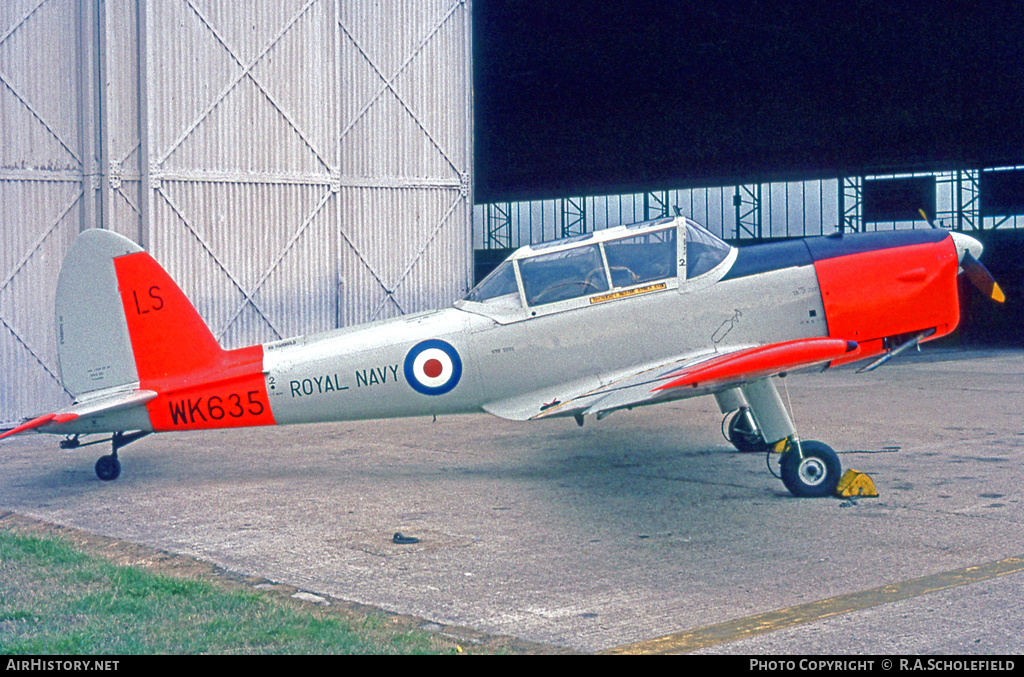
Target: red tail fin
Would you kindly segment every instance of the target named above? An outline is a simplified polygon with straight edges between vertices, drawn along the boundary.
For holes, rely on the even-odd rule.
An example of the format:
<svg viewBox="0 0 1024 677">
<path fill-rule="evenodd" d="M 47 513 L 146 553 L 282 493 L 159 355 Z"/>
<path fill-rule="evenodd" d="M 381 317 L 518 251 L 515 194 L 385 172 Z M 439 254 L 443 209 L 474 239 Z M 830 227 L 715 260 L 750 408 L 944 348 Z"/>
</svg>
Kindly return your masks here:
<svg viewBox="0 0 1024 677">
<path fill-rule="evenodd" d="M 231 427 L 274 424 L 262 371 L 262 345 L 230 351 L 223 350 L 193 305 L 164 269 L 147 252 L 137 252 L 114 258 L 114 264 L 133 354 L 141 388 L 157 391 L 160 395 L 146 405 L 155 430 Z"/>
<path fill-rule="evenodd" d="M 192 304 L 163 268 L 146 251 L 114 258 L 114 263 L 137 370 L 141 382 L 186 374 L 221 361 L 224 351 Z"/>
</svg>

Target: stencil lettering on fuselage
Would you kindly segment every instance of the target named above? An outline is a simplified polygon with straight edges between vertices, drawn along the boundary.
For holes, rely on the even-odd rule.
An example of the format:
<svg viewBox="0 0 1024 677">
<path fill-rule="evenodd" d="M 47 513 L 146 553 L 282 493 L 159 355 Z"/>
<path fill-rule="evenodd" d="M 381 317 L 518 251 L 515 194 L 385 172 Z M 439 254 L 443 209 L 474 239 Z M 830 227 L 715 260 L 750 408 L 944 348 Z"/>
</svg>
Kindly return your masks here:
<svg viewBox="0 0 1024 677">
<path fill-rule="evenodd" d="M 357 387 L 364 387 L 394 383 L 398 381 L 399 364 L 358 370 L 355 374 Z"/>
<path fill-rule="evenodd" d="M 341 384 L 340 380 L 337 374 L 323 374 L 325 375 L 299 380 L 289 380 L 289 386 L 291 397 L 299 397 L 316 395 L 320 395 L 333 392 L 348 390 L 349 386 Z"/>
</svg>

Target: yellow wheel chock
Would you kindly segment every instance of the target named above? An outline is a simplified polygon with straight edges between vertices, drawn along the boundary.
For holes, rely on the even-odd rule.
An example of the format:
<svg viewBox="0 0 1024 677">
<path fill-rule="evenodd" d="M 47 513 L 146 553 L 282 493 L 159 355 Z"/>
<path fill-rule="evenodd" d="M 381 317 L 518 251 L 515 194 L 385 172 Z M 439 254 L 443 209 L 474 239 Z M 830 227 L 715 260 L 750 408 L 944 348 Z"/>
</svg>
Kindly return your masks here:
<svg viewBox="0 0 1024 677">
<path fill-rule="evenodd" d="M 856 497 L 877 497 L 878 493 L 874 484 L 870 477 L 866 474 L 854 469 L 848 469 L 842 476 L 836 488 L 836 495 L 843 498 Z"/>
</svg>

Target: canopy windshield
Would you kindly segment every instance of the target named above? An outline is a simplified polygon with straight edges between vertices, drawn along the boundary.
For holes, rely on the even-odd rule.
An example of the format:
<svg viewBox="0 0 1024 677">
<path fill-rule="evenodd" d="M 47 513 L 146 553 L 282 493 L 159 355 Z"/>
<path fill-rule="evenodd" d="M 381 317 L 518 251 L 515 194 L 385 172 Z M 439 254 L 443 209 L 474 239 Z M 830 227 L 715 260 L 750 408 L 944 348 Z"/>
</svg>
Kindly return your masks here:
<svg viewBox="0 0 1024 677">
<path fill-rule="evenodd" d="M 731 248 L 728 244 L 694 222 L 686 220 L 686 241 L 687 279 L 694 278 L 710 271 L 723 261 L 729 253 Z"/>
<path fill-rule="evenodd" d="M 497 267 L 475 287 L 470 291 L 464 300 L 508 307 L 520 307 L 521 305 L 515 271 L 511 260 L 506 260 Z"/>
</svg>

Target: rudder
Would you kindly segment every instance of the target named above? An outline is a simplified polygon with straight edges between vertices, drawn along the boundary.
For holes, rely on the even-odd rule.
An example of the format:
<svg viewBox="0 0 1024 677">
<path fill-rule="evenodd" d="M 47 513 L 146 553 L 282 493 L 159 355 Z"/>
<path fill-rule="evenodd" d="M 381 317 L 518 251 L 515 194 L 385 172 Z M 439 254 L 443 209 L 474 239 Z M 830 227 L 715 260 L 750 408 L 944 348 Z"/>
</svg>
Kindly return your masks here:
<svg viewBox="0 0 1024 677">
<path fill-rule="evenodd" d="M 136 369 L 113 261 L 116 257 L 143 251 L 135 243 L 110 231 L 88 230 L 79 234 L 65 258 L 58 278 L 55 307 L 58 358 L 63 386 L 75 397 L 95 391 L 131 384 L 140 380 Z"/>
</svg>

